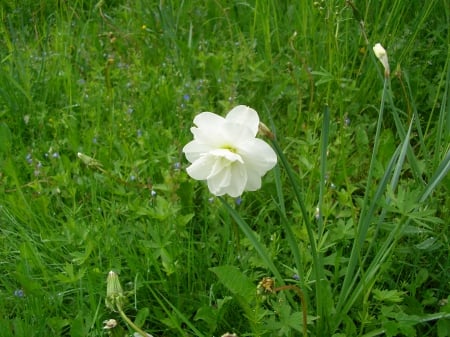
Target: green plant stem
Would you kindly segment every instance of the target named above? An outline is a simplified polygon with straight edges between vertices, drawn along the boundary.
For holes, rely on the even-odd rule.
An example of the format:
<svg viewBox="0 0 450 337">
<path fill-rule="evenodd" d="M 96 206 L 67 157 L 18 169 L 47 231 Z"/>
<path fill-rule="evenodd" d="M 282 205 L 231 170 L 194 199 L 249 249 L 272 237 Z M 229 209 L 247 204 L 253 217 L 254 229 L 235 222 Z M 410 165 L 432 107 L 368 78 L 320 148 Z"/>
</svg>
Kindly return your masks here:
<svg viewBox="0 0 450 337">
<path fill-rule="evenodd" d="M 360 215 L 357 228 L 357 235 L 354 242 L 350 256 L 349 264 L 344 279 L 338 301 L 336 312 L 340 312 L 345 305 L 348 298 L 352 292 L 352 287 L 356 281 L 355 269 L 359 260 L 361 248 L 368 232 L 370 222 L 366 218 L 370 204 L 369 201 L 370 192 L 372 185 L 373 174 L 380 143 L 381 125 L 382 125 L 387 89 L 389 78 L 385 76 L 382 95 L 379 112 L 373 149 L 369 168 L 362 209 Z"/>
<path fill-rule="evenodd" d="M 316 281 L 316 306 L 319 316 L 323 317 L 325 321 L 327 319 L 324 314 L 324 308 L 322 308 L 322 297 L 326 294 L 322 290 L 322 281 L 324 278 L 323 270 L 324 270 L 322 261 L 317 251 L 316 241 L 309 216 L 304 203 L 297 179 L 295 177 L 294 173 L 276 139 L 272 139 L 272 143 L 283 165 L 284 166 L 295 195 L 300 207 L 306 227 L 313 261 L 313 268 Z"/>
<path fill-rule="evenodd" d="M 229 204 L 223 197 L 219 197 L 219 199 L 223 204 L 229 213 L 236 222 L 247 238 L 252 244 L 255 249 L 263 260 L 267 266 L 278 280 L 282 280 L 283 279 L 279 271 L 274 264 L 267 251 L 265 247 L 259 241 L 248 224 L 241 218 L 236 210 L 232 207 Z"/>
<path fill-rule="evenodd" d="M 126 315 L 122 309 L 123 308 L 119 305 L 116 305 L 116 307 L 121 317 L 137 332 L 143 337 L 146 337 L 150 334 L 148 334 L 134 324 Z"/>
<path fill-rule="evenodd" d="M 303 336 L 307 336 L 307 305 L 303 291 L 298 287 L 294 285 L 284 285 L 286 286 L 281 286 L 274 289 L 273 290 L 274 292 L 278 292 L 284 290 L 291 290 L 295 292 L 300 298 L 302 307 L 302 318 L 303 322 L 302 326 Z"/>
</svg>

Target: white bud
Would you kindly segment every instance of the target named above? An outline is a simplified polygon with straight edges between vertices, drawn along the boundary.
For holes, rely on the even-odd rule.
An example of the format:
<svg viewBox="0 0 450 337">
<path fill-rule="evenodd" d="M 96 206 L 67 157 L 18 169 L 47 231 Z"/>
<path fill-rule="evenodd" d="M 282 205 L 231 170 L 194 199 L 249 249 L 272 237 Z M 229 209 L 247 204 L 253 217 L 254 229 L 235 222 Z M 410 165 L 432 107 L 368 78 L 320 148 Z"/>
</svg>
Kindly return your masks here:
<svg viewBox="0 0 450 337">
<path fill-rule="evenodd" d="M 385 70 L 385 76 L 388 77 L 389 77 L 390 73 L 390 69 L 388 59 L 387 53 L 383 46 L 379 43 L 378 43 L 374 45 L 373 50 L 377 58 L 379 59 L 383 66 Z"/>
</svg>

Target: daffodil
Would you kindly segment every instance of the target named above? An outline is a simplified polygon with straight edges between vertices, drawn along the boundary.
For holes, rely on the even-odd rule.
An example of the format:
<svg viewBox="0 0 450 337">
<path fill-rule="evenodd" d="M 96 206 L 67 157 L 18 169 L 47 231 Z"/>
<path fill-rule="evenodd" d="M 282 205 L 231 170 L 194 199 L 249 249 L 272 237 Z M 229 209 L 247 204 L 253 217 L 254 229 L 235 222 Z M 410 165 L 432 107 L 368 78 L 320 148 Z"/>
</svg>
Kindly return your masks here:
<svg viewBox="0 0 450 337">
<path fill-rule="evenodd" d="M 187 159 L 191 164 L 187 169 L 187 173 L 195 180 L 206 180 L 211 193 L 217 196 L 228 194 L 232 197 L 238 197 L 245 191 L 255 191 L 261 187 L 261 177 L 276 165 L 277 157 L 273 149 L 264 141 L 256 137 L 260 123 L 258 113 L 253 109 L 242 104 L 232 109 L 225 118 L 210 112 L 202 112 L 194 118 L 195 127 L 190 128 L 195 138 L 184 146 L 183 151 Z"/>
</svg>

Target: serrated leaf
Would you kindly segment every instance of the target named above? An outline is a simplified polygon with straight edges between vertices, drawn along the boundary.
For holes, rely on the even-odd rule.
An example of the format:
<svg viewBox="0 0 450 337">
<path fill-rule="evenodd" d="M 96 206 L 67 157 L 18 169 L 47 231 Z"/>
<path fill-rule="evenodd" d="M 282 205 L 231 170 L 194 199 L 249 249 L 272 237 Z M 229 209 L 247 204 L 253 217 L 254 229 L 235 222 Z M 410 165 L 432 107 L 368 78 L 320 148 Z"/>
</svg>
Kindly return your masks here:
<svg viewBox="0 0 450 337">
<path fill-rule="evenodd" d="M 406 293 L 395 290 L 383 290 L 375 289 L 373 290 L 374 298 L 377 300 L 382 302 L 399 303 L 403 301 L 403 298 L 405 294 Z"/>
</svg>

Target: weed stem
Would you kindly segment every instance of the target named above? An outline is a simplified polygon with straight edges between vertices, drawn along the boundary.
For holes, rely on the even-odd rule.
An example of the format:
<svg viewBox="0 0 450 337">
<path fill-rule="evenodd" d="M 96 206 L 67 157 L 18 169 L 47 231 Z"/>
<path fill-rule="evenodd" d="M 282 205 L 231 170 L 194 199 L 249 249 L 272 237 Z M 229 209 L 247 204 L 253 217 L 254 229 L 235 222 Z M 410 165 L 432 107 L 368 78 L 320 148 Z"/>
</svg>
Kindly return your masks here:
<svg viewBox="0 0 450 337">
<path fill-rule="evenodd" d="M 278 292 L 284 290 L 291 290 L 295 292 L 300 298 L 302 307 L 302 315 L 303 325 L 302 323 L 303 336 L 307 337 L 307 306 L 304 295 L 302 291 L 298 286 L 294 285 L 284 285 L 273 289 L 273 292 Z"/>
</svg>

